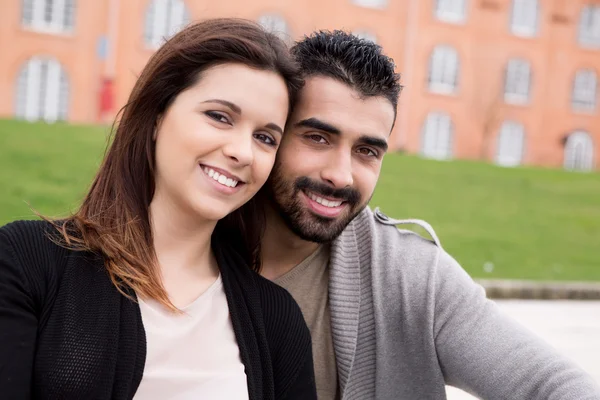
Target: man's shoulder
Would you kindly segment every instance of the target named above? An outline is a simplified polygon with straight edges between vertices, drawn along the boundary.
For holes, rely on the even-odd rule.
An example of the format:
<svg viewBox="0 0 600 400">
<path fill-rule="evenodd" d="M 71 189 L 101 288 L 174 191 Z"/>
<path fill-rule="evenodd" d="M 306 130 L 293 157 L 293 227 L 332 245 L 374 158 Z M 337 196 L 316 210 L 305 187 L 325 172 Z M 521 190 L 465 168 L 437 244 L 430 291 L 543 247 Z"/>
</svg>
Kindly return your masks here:
<svg viewBox="0 0 600 400">
<path fill-rule="evenodd" d="M 358 245 L 361 260 L 369 259 L 370 268 L 385 276 L 414 280 L 428 279 L 435 271 L 440 260 L 445 258 L 445 254 L 437 235 L 431 225 L 424 221 L 417 219 L 396 219 L 384 214 L 378 207 L 373 210 L 366 207 L 352 222 L 338 240 L 344 242 L 342 247 L 338 242 L 338 247 L 342 248 L 353 242 Z M 396 280 L 391 278 L 390 282 Z"/>
<path fill-rule="evenodd" d="M 376 241 L 383 246 L 395 246 L 402 244 L 401 249 L 408 250 L 413 249 L 414 247 L 426 249 L 433 251 L 442 247 L 441 243 L 433 227 L 427 222 L 423 220 L 414 218 L 404 219 L 399 219 L 391 217 L 386 214 L 377 207 L 372 210 L 367 207 L 356 217 L 348 227 L 347 230 L 351 230 L 358 235 L 362 236 L 362 240 Z"/>
</svg>

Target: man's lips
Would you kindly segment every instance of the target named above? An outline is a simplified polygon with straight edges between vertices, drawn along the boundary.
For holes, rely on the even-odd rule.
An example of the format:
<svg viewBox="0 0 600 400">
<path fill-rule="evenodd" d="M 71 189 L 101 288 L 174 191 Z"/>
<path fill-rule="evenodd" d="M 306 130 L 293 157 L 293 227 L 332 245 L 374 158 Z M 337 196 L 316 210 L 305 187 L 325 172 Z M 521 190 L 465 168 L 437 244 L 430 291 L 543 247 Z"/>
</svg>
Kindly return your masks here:
<svg viewBox="0 0 600 400">
<path fill-rule="evenodd" d="M 310 209 L 315 213 L 323 217 L 330 218 L 334 218 L 340 215 L 347 206 L 348 204 L 347 202 L 339 199 L 329 197 L 327 198 L 318 195 L 309 191 L 302 191 L 302 194 Z"/>
</svg>

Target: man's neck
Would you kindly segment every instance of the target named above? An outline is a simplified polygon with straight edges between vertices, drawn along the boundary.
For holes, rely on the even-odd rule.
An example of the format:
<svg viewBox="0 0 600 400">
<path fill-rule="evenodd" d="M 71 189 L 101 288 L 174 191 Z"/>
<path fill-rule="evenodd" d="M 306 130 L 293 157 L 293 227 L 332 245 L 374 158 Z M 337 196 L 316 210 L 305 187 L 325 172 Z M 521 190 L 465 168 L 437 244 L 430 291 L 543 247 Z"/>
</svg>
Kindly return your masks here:
<svg viewBox="0 0 600 400">
<path fill-rule="evenodd" d="M 318 249 L 320 244 L 303 240 L 291 231 L 278 213 L 268 205 L 266 211 L 266 228 L 264 236 L 261 243 L 262 263 L 261 274 L 268 279 L 273 280 L 278 278 L 284 275 L 291 270 Z"/>
</svg>

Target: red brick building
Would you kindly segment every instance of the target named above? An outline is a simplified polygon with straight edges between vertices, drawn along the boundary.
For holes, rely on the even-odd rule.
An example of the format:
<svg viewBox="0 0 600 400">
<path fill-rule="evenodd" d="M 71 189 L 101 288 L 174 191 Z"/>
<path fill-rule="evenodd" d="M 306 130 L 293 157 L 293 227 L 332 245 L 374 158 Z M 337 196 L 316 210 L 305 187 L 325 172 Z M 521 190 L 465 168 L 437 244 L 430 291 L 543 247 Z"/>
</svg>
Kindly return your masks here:
<svg viewBox="0 0 600 400">
<path fill-rule="evenodd" d="M 221 1 L 193 0 L 2 0 L 0 7 L 0 89 L 5 95 L 0 98 L 0 116 L 49 121 L 62 120 L 91 123 L 109 121 L 125 102 L 139 72 L 161 41 L 189 21 L 220 16 L 236 16 L 254 19 L 293 40 L 315 29 L 344 28 L 377 42 L 395 59 L 405 87 L 398 110 L 399 118 L 392 137 L 392 147 L 438 159 L 466 158 L 488 160 L 505 166 L 540 165 L 587 171 L 598 168 L 600 155 L 600 113 L 598 103 L 598 76 L 600 72 L 600 0 L 308 0 L 301 2 L 286 0 Z"/>
</svg>

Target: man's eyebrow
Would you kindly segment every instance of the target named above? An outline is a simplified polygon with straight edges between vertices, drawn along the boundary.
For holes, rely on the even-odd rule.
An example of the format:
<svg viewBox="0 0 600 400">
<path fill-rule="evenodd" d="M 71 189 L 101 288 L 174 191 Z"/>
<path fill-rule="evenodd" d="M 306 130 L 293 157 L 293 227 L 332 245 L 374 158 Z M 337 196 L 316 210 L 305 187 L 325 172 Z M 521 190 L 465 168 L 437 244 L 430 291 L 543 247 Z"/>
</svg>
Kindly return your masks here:
<svg viewBox="0 0 600 400">
<path fill-rule="evenodd" d="M 368 145 L 380 148 L 385 153 L 388 149 L 388 144 L 386 140 L 376 137 L 365 135 L 364 135 L 359 138 L 359 142 L 361 142 Z"/>
<path fill-rule="evenodd" d="M 316 118 L 309 118 L 300 121 L 294 124 L 295 127 L 304 127 L 311 128 L 335 135 L 340 135 L 341 131 L 339 129 L 332 125 Z"/>
<path fill-rule="evenodd" d="M 229 108 L 235 113 L 239 115 L 243 114 L 242 113 L 241 108 L 235 104 L 231 102 L 225 100 L 219 99 L 210 99 L 203 102 L 204 103 L 217 103 L 225 106 Z"/>
<path fill-rule="evenodd" d="M 335 135 L 340 135 L 342 131 L 331 124 L 323 121 L 316 118 L 308 118 L 298 122 L 293 126 L 298 127 L 304 127 L 316 129 L 321 131 Z M 381 138 L 368 135 L 362 135 L 358 141 L 364 144 L 376 147 L 380 149 L 385 153 L 388 149 L 388 144 L 386 140 Z"/>
</svg>

